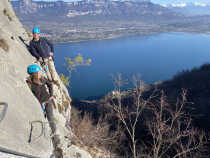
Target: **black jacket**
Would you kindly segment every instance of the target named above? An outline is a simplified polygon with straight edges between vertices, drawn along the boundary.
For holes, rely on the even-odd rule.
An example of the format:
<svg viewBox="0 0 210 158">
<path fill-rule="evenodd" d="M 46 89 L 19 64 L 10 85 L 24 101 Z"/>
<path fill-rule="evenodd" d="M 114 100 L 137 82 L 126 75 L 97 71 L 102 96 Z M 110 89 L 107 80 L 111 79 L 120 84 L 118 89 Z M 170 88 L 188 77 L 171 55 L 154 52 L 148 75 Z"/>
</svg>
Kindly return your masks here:
<svg viewBox="0 0 210 158">
<path fill-rule="evenodd" d="M 46 78 L 42 78 L 41 80 L 41 84 L 38 84 L 31 82 L 31 89 L 33 93 L 39 101 L 41 103 L 48 101 L 51 96 L 53 96 L 53 92 L 52 83 L 48 80 Z M 48 86 L 48 90 L 47 89 Z M 47 91 L 49 90 L 49 92 Z"/>
<path fill-rule="evenodd" d="M 43 37 L 41 37 L 40 40 L 37 41 L 33 40 L 30 41 L 30 51 L 33 56 L 36 57 L 37 61 L 41 56 L 44 59 L 48 57 L 50 57 L 49 52 L 51 52 L 55 53 L 54 52 L 54 47 L 52 43 L 50 41 Z M 50 51 L 49 51 L 49 47 L 50 47 Z"/>
</svg>

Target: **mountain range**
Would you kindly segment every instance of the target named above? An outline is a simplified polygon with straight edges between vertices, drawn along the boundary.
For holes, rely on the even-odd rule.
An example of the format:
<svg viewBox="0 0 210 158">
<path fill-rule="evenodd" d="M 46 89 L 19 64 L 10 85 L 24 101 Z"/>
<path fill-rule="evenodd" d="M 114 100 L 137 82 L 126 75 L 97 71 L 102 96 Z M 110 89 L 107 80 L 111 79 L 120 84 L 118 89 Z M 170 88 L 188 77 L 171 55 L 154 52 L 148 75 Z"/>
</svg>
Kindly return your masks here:
<svg viewBox="0 0 210 158">
<path fill-rule="evenodd" d="M 55 42 L 74 42 L 90 40 L 107 39 L 133 35 L 145 35 L 166 32 L 187 32 L 206 33 L 210 32 L 210 23 L 208 16 L 202 17 L 192 17 L 185 16 L 185 12 L 176 10 L 181 7 L 163 6 L 151 2 L 148 0 L 131 0 L 127 1 L 101 0 L 85 0 L 68 2 L 60 1 L 47 2 L 47 1 L 20 0 L 18 1 L 11 1 L 13 7 L 17 15 L 26 28 L 30 30 L 35 26 L 41 27 L 41 32 Z"/>
<path fill-rule="evenodd" d="M 82 19 L 97 18 L 99 21 L 102 16 L 102 19 L 140 19 L 149 20 L 156 18 L 160 19 L 164 19 L 178 16 L 177 13 L 159 5 L 151 3 L 147 0 L 127 1 L 122 1 L 100 0 L 85 0 L 73 2 L 65 2 L 61 1 L 49 2 L 42 1 L 22 0 L 17 1 L 12 1 L 12 4 L 15 11 L 20 18 L 42 20 L 46 19 L 50 20 L 57 18 L 61 18 L 65 20 L 75 18 L 84 18 Z"/>
<path fill-rule="evenodd" d="M 176 12 L 181 13 L 187 16 L 196 16 L 200 15 L 198 16 L 205 15 L 210 15 L 210 3 L 203 3 L 199 2 L 196 2 L 192 3 L 179 3 L 163 4 L 162 6 L 172 10 Z"/>
</svg>

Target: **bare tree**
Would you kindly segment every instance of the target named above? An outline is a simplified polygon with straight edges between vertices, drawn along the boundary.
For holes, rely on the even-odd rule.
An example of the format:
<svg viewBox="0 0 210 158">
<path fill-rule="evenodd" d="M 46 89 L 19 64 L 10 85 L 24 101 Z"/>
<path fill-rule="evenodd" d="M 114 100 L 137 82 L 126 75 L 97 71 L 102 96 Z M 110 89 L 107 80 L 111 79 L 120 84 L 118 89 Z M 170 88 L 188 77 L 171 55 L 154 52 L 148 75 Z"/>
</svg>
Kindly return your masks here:
<svg viewBox="0 0 210 158">
<path fill-rule="evenodd" d="M 121 86 L 125 83 L 122 79 L 121 75 L 119 74 L 114 80 L 116 87 L 117 87 L 113 94 L 113 97 L 110 102 L 110 106 L 114 111 L 124 127 L 129 136 L 131 142 L 130 147 L 132 152 L 133 158 L 204 158 L 206 153 L 205 154 L 205 149 L 207 141 L 206 134 L 202 131 L 194 128 L 192 124 L 192 120 L 189 115 L 188 116 L 183 107 L 187 104 L 191 104 L 187 100 L 187 91 L 183 90 L 181 99 L 177 99 L 177 101 L 174 106 L 169 104 L 166 99 L 164 92 L 158 92 L 155 89 L 152 94 L 144 100 L 142 92 L 144 92 L 145 86 L 141 80 L 137 80 L 134 76 L 133 81 L 135 87 L 132 93 L 132 97 L 133 101 L 132 104 L 126 105 L 123 101 L 123 97 L 128 97 L 125 91 L 121 91 Z M 145 124 L 148 130 L 148 134 L 151 136 L 149 140 L 143 140 L 137 148 L 137 136 L 136 129 L 138 121 L 141 116 L 146 119 Z M 142 113 L 144 109 L 146 113 L 143 117 Z"/>
<path fill-rule="evenodd" d="M 148 128 L 150 134 L 152 138 L 152 144 L 146 147 L 146 152 L 141 153 L 139 157 L 144 158 L 142 157 L 149 158 L 187 158 L 205 158 L 204 152 L 205 146 L 207 141 L 204 132 L 193 128 L 192 124 L 192 120 L 183 110 L 184 106 L 187 102 L 186 95 L 187 91 L 183 89 L 181 100 L 177 99 L 176 105 L 174 107 L 167 103 L 166 98 L 163 91 L 162 93 L 159 102 L 151 104 L 151 113 L 152 113 L 151 117 L 146 124 Z"/>
<path fill-rule="evenodd" d="M 121 74 L 118 74 L 116 78 L 112 78 L 114 79 L 114 83 L 116 87 L 116 89 L 113 93 L 113 98 L 110 102 L 110 104 L 109 106 L 115 111 L 117 116 L 122 123 L 125 129 L 128 134 L 131 141 L 130 148 L 132 152 L 133 156 L 133 158 L 137 158 L 136 143 L 137 143 L 136 136 L 136 128 L 138 120 L 147 104 L 149 99 L 145 100 L 142 97 L 142 93 L 144 88 L 144 84 L 141 80 L 137 80 L 136 77 L 133 77 L 133 81 L 135 88 L 133 95 L 133 105 L 123 105 L 122 100 L 123 94 L 121 91 L 121 87 L 126 83 L 122 78 Z"/>
<path fill-rule="evenodd" d="M 184 89 L 180 96 L 174 104 L 174 99 L 170 104 L 166 96 L 163 91 L 159 92 L 156 89 L 152 91 L 148 91 L 149 96 L 145 96 L 144 94 L 146 86 L 141 80 L 134 77 L 133 78 L 134 89 L 130 91 L 121 91 L 121 87 L 126 83 L 122 78 L 120 73 L 114 80 L 116 88 L 112 93 L 112 95 L 107 95 L 106 99 L 103 102 L 109 110 L 105 112 L 107 117 L 111 117 L 113 126 L 121 126 L 112 130 L 113 134 L 110 135 L 110 123 L 105 119 L 99 119 L 98 123 L 95 127 L 87 115 L 78 123 L 75 122 L 75 130 L 79 130 L 75 133 L 79 134 L 81 140 L 90 146 L 105 144 L 113 144 L 118 145 L 123 142 L 118 138 L 123 134 L 123 140 L 128 141 L 130 149 L 123 155 L 130 158 L 131 153 L 133 158 L 209 158 L 209 156 L 206 152 L 206 145 L 208 141 L 204 132 L 193 127 L 191 117 L 185 112 L 185 106 L 190 104 L 187 100 L 187 91 Z M 139 138 L 139 133 L 137 133 L 137 127 L 142 125 L 148 137 L 140 141 L 136 139 Z M 114 133 L 116 129 L 117 133 Z"/>
</svg>

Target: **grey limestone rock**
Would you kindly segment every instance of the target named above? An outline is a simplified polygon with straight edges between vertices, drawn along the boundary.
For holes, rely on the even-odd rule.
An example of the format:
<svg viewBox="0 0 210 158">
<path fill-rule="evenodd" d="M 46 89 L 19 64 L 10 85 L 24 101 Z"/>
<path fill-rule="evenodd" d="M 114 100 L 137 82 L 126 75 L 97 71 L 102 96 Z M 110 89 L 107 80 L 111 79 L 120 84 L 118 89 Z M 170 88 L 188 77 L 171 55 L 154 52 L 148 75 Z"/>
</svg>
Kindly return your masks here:
<svg viewBox="0 0 210 158">
<path fill-rule="evenodd" d="M 42 158 L 48 158 L 52 157 L 53 147 L 49 132 L 48 122 L 44 117 L 39 103 L 32 93 L 27 84 L 26 79 L 28 76 L 26 71 L 28 65 L 34 63 L 35 59 L 30 54 L 26 46 L 23 42 L 28 43 L 29 39 L 28 35 L 12 9 L 10 2 L 7 0 L 1 0 L 0 3 L 0 71 L 0 102 L 5 102 L 9 105 L 4 119 L 0 121 L 0 147 L 8 148 L 8 149 L 23 153 L 41 157 Z M 74 153 L 80 153 L 81 158 L 89 158 L 90 156 L 88 153 L 76 147 L 70 150 L 66 147 L 69 140 L 64 139 L 69 133 L 69 129 L 66 128 L 66 124 L 68 124 L 70 119 L 71 109 L 70 103 L 71 99 L 66 88 L 60 80 L 61 87 L 54 86 L 55 90 L 56 98 L 55 102 L 57 107 L 54 111 L 55 118 L 58 129 L 58 133 L 61 140 L 60 146 L 62 149 L 66 158 L 71 158 Z M 0 152 L 0 158 L 16 158 L 15 156 L 7 155 Z M 3 108 L 0 104 L 0 115 Z M 66 108 L 61 108 L 64 104 Z M 33 130 L 30 129 L 33 125 Z"/>
</svg>

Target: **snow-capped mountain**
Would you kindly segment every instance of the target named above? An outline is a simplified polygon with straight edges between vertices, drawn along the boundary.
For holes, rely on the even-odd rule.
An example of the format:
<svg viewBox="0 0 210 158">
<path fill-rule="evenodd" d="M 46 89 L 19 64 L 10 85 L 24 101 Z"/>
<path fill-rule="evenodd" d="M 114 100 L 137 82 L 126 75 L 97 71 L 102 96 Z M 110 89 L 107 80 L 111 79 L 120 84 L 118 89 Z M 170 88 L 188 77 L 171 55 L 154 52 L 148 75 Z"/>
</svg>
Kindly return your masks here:
<svg viewBox="0 0 210 158">
<path fill-rule="evenodd" d="M 203 3 L 199 2 L 196 2 L 192 3 L 175 3 L 167 4 L 163 4 L 161 5 L 167 8 L 171 9 L 177 12 L 179 12 L 188 16 L 203 15 L 210 15 L 210 3 Z"/>
</svg>

